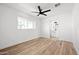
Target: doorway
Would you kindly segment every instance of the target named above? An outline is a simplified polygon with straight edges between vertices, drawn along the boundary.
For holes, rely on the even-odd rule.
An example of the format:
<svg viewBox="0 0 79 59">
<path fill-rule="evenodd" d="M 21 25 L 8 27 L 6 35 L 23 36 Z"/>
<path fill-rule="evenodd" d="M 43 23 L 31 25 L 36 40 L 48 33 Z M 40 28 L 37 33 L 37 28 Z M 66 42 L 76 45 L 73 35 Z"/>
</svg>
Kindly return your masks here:
<svg viewBox="0 0 79 59">
<path fill-rule="evenodd" d="M 58 25 L 59 25 L 57 20 L 51 20 L 49 24 L 50 24 L 49 28 L 50 26 L 49 30 L 50 28 L 50 38 L 56 38 L 57 36 Z"/>
</svg>

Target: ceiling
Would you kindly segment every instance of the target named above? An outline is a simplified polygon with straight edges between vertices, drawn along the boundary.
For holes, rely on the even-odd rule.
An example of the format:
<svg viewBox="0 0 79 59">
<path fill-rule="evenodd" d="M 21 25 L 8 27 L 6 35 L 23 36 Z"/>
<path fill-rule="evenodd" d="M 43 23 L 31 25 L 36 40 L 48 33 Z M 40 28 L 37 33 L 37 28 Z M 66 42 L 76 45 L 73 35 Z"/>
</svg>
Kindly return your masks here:
<svg viewBox="0 0 79 59">
<path fill-rule="evenodd" d="M 53 16 L 63 14 L 67 13 L 65 14 L 69 13 L 68 14 L 70 13 L 71 15 L 74 5 L 73 3 L 61 3 L 61 5 L 55 8 L 54 5 L 56 3 L 7 3 L 5 4 L 9 6 L 17 9 L 24 12 L 25 13 L 34 17 L 36 17 L 40 19 L 46 19 Z M 31 13 L 34 11 L 38 11 L 38 10 L 37 6 L 40 5 L 40 7 L 44 10 L 52 9 L 50 10 L 52 11 L 45 13 L 48 15 L 46 16 L 43 15 L 37 16 L 37 13 Z"/>
</svg>

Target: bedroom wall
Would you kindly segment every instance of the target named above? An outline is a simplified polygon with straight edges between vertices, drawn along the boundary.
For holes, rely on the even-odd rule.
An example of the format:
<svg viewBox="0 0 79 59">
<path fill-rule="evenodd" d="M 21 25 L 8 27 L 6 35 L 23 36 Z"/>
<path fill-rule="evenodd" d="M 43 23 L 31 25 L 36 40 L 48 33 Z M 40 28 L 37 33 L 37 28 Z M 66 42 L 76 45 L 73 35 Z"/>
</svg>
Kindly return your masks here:
<svg viewBox="0 0 79 59">
<path fill-rule="evenodd" d="M 78 54 L 79 54 L 79 4 L 78 3 L 74 5 L 76 6 L 74 7 L 72 16 L 73 22 L 73 37 L 74 39 L 73 40 L 74 46 Z"/>
<path fill-rule="evenodd" d="M 60 40 L 73 41 L 72 38 L 73 40 L 73 27 L 72 16 L 73 4 L 61 4 L 61 6 L 59 6 L 59 7 L 55 9 L 55 16 L 48 17 L 47 19 L 41 20 L 42 25 L 40 26 L 42 26 L 41 31 L 42 36 L 45 37 L 49 38 L 50 36 L 50 29 L 49 24 L 50 26 L 50 21 L 53 20 L 57 19 L 59 23 L 57 34 L 57 36 Z M 53 13 L 53 12 L 52 11 L 52 13 Z"/>
<path fill-rule="evenodd" d="M 13 45 L 27 41 L 33 38 L 39 37 L 39 30 L 40 32 L 39 27 L 40 27 L 39 24 L 40 26 L 40 22 L 41 21 L 37 20 L 37 18 L 30 16 L 27 14 L 25 14 L 18 10 L 10 8 L 11 7 L 7 7 L 4 5 L 0 5 L 0 49 L 2 49 Z M 15 27 L 17 27 L 17 16 L 22 16 L 27 18 L 25 19 L 29 19 L 36 22 L 36 29 L 29 29 L 31 30 L 26 29 L 22 30 L 19 30 Z"/>
<path fill-rule="evenodd" d="M 59 19 L 57 20 L 59 20 L 59 24 L 57 34 L 56 32 L 57 36 L 56 34 L 57 38 L 59 38 L 61 40 L 72 41 L 72 24 L 71 17 L 72 19 L 71 15 L 67 15 L 69 14 L 65 15 L 62 15 L 64 16 Z M 48 18 L 50 19 L 41 20 L 42 25 L 40 26 L 42 26 L 41 31 L 41 35 L 44 37 L 50 38 L 50 23 L 51 19 L 56 19 L 54 18 Z M 69 20 L 70 20 L 70 21 L 69 22 Z"/>
</svg>

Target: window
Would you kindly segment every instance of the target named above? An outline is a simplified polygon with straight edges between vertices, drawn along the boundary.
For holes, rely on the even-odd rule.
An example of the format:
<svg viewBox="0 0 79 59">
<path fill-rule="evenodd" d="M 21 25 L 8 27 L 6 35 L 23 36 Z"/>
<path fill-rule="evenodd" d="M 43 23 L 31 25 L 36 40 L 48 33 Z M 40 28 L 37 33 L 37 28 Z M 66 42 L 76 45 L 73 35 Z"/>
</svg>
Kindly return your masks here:
<svg viewBox="0 0 79 59">
<path fill-rule="evenodd" d="M 18 17 L 17 20 L 18 23 L 17 28 L 20 29 L 34 29 L 36 24 L 35 23 L 33 20 L 27 20 L 26 18 L 22 17 Z"/>
</svg>

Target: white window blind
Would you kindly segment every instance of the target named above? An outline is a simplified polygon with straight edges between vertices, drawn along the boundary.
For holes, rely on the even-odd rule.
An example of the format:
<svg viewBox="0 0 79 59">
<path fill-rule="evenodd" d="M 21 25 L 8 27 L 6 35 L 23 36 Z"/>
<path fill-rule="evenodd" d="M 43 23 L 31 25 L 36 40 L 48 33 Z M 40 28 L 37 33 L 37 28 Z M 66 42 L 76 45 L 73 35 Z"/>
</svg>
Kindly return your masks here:
<svg viewBox="0 0 79 59">
<path fill-rule="evenodd" d="M 17 28 L 20 29 L 35 29 L 36 25 L 36 23 L 35 22 L 31 20 L 27 20 L 26 18 L 22 17 L 17 17 L 17 21 L 18 23 Z"/>
</svg>

